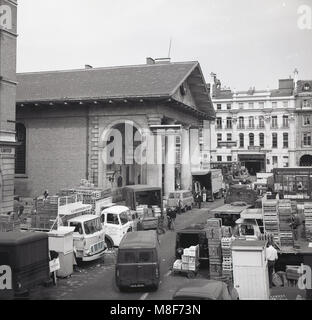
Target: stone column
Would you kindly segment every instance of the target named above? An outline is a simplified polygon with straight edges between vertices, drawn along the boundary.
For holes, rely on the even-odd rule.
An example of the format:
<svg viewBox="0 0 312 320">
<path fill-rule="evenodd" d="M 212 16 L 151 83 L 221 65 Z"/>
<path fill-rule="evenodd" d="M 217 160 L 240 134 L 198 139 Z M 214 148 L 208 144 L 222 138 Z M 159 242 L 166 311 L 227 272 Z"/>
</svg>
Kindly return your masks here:
<svg viewBox="0 0 312 320">
<path fill-rule="evenodd" d="M 182 156 L 181 163 L 181 188 L 185 190 L 189 189 L 190 190 L 191 190 L 192 184 L 191 165 L 190 160 L 190 145 L 189 128 L 184 128 L 182 129 L 181 140 L 181 152 Z"/>
<path fill-rule="evenodd" d="M 175 190 L 175 173 L 176 143 L 176 136 L 169 133 L 166 137 L 166 157 L 165 166 L 164 183 L 165 195 L 167 195 L 171 192 Z"/>
<path fill-rule="evenodd" d="M 200 170 L 201 166 L 201 159 L 199 143 L 199 132 L 198 128 L 193 128 L 191 129 L 190 130 L 190 150 L 191 168 L 191 172 Z"/>
</svg>

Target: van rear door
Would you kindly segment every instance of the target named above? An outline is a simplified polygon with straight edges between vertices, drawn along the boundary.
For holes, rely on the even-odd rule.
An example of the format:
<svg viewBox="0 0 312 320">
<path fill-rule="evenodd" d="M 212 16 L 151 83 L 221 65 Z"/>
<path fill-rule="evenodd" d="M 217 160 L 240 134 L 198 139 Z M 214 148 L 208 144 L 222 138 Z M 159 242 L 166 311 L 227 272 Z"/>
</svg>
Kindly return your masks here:
<svg viewBox="0 0 312 320">
<path fill-rule="evenodd" d="M 155 280 L 157 276 L 155 275 L 160 271 L 155 269 L 159 268 L 158 267 L 157 263 L 157 259 L 155 251 L 151 249 L 150 250 L 146 249 L 143 249 L 138 252 L 137 279 L 137 283 L 140 284 L 144 284 L 149 283 L 154 280 Z"/>
<path fill-rule="evenodd" d="M 119 250 L 118 255 L 118 259 L 117 263 L 118 273 L 117 277 L 120 282 L 121 285 L 128 286 L 137 282 L 137 263 L 136 265 L 137 258 L 137 254 L 136 250 Z"/>
</svg>

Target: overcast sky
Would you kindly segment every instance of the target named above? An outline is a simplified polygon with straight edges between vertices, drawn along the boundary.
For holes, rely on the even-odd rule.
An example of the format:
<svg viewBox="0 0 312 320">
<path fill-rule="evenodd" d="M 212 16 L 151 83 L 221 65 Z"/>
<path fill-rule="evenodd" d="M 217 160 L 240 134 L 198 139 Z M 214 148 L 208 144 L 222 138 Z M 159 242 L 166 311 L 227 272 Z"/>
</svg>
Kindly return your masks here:
<svg viewBox="0 0 312 320">
<path fill-rule="evenodd" d="M 80 68 L 87 64 L 97 67 L 136 64 L 145 63 L 145 57 L 167 57 L 170 39 L 172 37 L 171 61 L 199 61 L 208 83 L 210 72 L 215 72 L 223 85 L 242 90 L 247 89 L 251 86 L 261 89 L 277 87 L 278 78 L 288 78 L 297 67 L 300 79 L 312 79 L 312 30 L 301 30 L 296 22 L 300 16 L 297 12 L 299 5 L 306 4 L 312 7 L 312 0 L 88 0 L 19 0 L 18 13 L 18 72 Z"/>
</svg>

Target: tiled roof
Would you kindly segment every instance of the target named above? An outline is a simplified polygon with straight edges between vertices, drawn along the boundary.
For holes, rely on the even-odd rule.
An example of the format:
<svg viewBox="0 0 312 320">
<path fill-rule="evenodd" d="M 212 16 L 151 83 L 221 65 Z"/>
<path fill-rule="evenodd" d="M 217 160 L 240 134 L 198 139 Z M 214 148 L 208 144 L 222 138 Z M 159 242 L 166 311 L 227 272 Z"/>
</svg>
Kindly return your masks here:
<svg viewBox="0 0 312 320">
<path fill-rule="evenodd" d="M 26 102 L 58 100 L 85 99 L 91 98 L 104 99 L 140 97 L 168 97 L 172 95 L 174 90 L 178 87 L 197 66 L 199 62 L 184 62 L 180 63 L 175 63 L 114 67 L 87 69 L 62 71 L 42 72 L 18 74 L 17 102 Z"/>
</svg>

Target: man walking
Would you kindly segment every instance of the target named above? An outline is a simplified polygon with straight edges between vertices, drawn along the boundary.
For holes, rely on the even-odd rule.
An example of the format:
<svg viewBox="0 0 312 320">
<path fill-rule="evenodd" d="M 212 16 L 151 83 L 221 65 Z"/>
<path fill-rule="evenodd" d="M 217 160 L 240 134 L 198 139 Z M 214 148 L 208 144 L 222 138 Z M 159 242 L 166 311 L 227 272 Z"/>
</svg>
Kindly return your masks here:
<svg viewBox="0 0 312 320">
<path fill-rule="evenodd" d="M 269 241 L 267 245 L 266 252 L 266 256 L 268 261 L 268 265 L 269 281 L 270 288 L 272 288 L 273 284 L 272 281 L 274 269 L 275 263 L 278 258 L 277 250 L 274 248 L 271 241 Z"/>
</svg>

